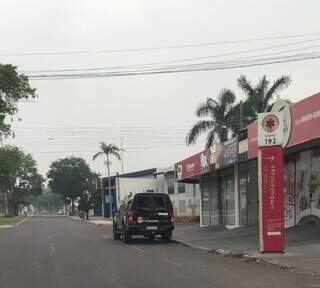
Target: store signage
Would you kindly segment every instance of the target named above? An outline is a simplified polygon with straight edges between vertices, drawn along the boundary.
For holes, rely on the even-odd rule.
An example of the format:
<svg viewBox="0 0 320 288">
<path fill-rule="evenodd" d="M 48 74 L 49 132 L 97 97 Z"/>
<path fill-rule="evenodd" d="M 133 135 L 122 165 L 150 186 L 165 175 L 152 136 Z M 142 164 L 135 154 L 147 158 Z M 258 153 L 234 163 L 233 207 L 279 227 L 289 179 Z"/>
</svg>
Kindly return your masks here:
<svg viewBox="0 0 320 288">
<path fill-rule="evenodd" d="M 219 156 L 219 168 L 234 164 L 234 163 L 238 162 L 239 146 L 238 142 L 238 138 L 237 136 L 235 137 L 222 143 L 222 149 Z"/>
<path fill-rule="evenodd" d="M 288 146 L 293 146 L 310 140 L 315 139 L 320 137 L 320 93 L 312 96 L 304 99 L 295 104 L 291 106 L 292 128 Z"/>
<path fill-rule="evenodd" d="M 283 116 L 282 112 L 273 112 L 271 113 L 259 113 L 258 116 L 258 146 L 260 147 L 269 146 L 273 146 L 282 145 L 283 143 Z"/>
<path fill-rule="evenodd" d="M 282 109 L 284 116 L 283 115 L 284 121 L 284 139 L 283 146 L 290 147 L 302 143 L 306 142 L 313 139 L 320 138 L 320 93 L 314 95 L 304 99 L 290 106 L 290 117 L 287 111 L 286 113 L 287 108 Z M 251 159 L 257 157 L 258 147 L 258 125 L 257 120 L 251 124 L 247 127 L 248 139 L 248 159 Z M 278 110 L 276 105 L 275 110 Z"/>
<path fill-rule="evenodd" d="M 289 102 L 283 99 L 280 99 L 274 103 L 272 107 L 271 112 L 282 112 L 283 116 L 283 142 L 282 146 L 284 147 L 288 144 L 291 132 L 291 112 Z"/>
<path fill-rule="evenodd" d="M 257 157 L 258 147 L 258 126 L 257 121 L 256 121 L 249 125 L 247 129 L 248 145 L 248 159 L 251 159 Z"/>
<path fill-rule="evenodd" d="M 284 225 L 284 204 L 283 171 L 283 146 L 275 146 L 273 147 L 263 147 L 259 149 L 258 157 L 259 169 L 259 210 L 260 244 L 260 252 L 283 252 L 285 244 Z"/>
<path fill-rule="evenodd" d="M 175 164 L 175 173 L 177 181 L 178 181 L 199 175 L 204 174 L 209 172 L 210 166 L 210 151 L 211 150 L 207 149 L 190 157 Z"/>
</svg>

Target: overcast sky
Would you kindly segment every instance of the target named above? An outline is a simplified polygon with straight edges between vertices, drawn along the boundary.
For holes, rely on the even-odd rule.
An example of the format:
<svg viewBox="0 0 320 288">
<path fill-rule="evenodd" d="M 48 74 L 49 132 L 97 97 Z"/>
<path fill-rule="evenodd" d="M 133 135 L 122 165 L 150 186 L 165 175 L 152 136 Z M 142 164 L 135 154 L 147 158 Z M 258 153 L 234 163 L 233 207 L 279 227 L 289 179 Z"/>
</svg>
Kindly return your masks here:
<svg viewBox="0 0 320 288">
<path fill-rule="evenodd" d="M 261 1 L 253 0 L 232 1 L 198 0 L 125 1 L 115 0 L 27 0 L 1 0 L 0 5 L 0 62 L 16 64 L 20 71 L 60 69 L 71 69 L 118 66 L 215 55 L 290 43 L 308 39 L 311 43 L 290 46 L 281 50 L 308 48 L 304 52 L 318 52 L 320 48 L 309 48 L 320 44 L 320 34 L 306 37 L 181 48 L 103 53 L 31 56 L 3 56 L 6 54 L 109 50 L 196 44 L 301 34 L 320 33 L 320 23 L 319 19 L 320 1 L 276 0 Z M 124 172 L 155 167 L 166 167 L 201 150 L 204 145 L 203 140 L 193 147 L 184 146 L 184 138 L 188 130 L 195 121 L 194 111 L 197 105 L 208 97 L 216 97 L 220 90 L 225 87 L 233 89 L 239 101 L 243 96 L 235 81 L 242 73 L 255 82 L 265 74 L 271 81 L 284 74 L 290 75 L 293 81 L 290 87 L 281 93 L 281 97 L 296 101 L 320 91 L 319 69 L 320 59 L 300 62 L 225 70 L 93 79 L 65 80 L 32 80 L 31 84 L 37 88 L 38 98 L 35 103 L 20 103 L 18 116 L 23 120 L 15 125 L 16 138 L 5 143 L 13 143 L 32 153 L 39 164 L 40 172 L 45 175 L 51 161 L 71 155 L 83 157 L 95 171 L 105 174 L 106 168 L 103 159 L 92 162 L 92 156 L 98 149 L 98 142 L 102 140 L 120 145 L 120 137 L 123 137 L 123 146 L 127 151 L 124 155 Z M 121 164 L 114 159 L 112 172 L 121 171 Z M 277 50 L 270 50 L 247 54 L 242 56 L 257 55 Z M 217 57 L 222 61 L 228 58 Z"/>
</svg>

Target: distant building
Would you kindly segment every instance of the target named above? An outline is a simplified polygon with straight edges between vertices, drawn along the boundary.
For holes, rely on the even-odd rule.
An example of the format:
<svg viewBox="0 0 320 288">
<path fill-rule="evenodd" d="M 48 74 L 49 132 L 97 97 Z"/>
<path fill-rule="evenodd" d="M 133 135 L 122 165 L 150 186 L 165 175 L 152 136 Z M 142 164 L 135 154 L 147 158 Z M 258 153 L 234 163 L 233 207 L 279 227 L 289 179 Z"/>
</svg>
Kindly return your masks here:
<svg viewBox="0 0 320 288">
<path fill-rule="evenodd" d="M 172 166 L 162 169 L 157 169 L 155 175 L 163 185 L 163 192 L 169 195 L 173 205 L 175 214 L 178 217 L 196 217 L 200 215 L 200 197 L 199 184 L 193 183 L 185 183 L 177 182 L 175 176 L 174 170 L 174 166 Z"/>
<path fill-rule="evenodd" d="M 134 195 L 138 193 L 149 192 L 156 192 L 169 194 L 173 205 L 176 217 L 195 217 L 200 215 L 200 193 L 198 184 L 190 184 L 180 183 L 175 180 L 174 173 L 174 166 L 163 169 L 155 168 L 137 171 L 129 173 L 115 175 L 110 177 L 111 185 L 111 198 L 110 196 L 108 187 L 109 187 L 108 177 L 102 177 L 102 203 L 103 216 L 107 218 L 110 217 L 110 211 L 119 207 L 119 204 L 126 198 Z"/>
</svg>

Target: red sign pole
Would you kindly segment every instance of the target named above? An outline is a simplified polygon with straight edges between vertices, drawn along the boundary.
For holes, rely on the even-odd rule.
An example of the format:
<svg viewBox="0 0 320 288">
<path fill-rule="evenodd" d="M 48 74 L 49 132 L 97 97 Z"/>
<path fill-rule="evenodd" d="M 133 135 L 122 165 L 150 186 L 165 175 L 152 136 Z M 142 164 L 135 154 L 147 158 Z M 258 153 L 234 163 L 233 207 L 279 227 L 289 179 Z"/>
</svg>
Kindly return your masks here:
<svg viewBox="0 0 320 288">
<path fill-rule="evenodd" d="M 283 166 L 283 146 L 274 146 L 272 147 L 264 147 L 259 149 L 258 157 L 259 169 L 259 201 L 260 251 L 263 252 L 283 252 L 285 247 L 284 222 L 284 211 Z"/>
</svg>

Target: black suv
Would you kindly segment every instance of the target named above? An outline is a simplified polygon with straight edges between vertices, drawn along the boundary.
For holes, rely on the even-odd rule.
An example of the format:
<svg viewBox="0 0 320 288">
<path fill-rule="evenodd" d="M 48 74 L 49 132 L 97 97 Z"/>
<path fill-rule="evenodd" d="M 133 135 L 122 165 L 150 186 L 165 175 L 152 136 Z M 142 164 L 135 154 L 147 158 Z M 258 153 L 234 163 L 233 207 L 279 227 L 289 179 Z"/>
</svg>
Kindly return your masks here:
<svg viewBox="0 0 320 288">
<path fill-rule="evenodd" d="M 157 235 L 161 235 L 163 242 L 169 242 L 172 236 L 172 232 L 174 229 L 174 215 L 172 205 L 169 196 L 163 193 L 139 193 L 134 196 L 133 199 L 126 200 L 119 208 L 119 210 L 114 212 L 113 219 L 113 237 L 118 240 L 122 239 L 125 243 L 130 241 L 132 235 L 141 235 L 153 240 Z"/>
</svg>

